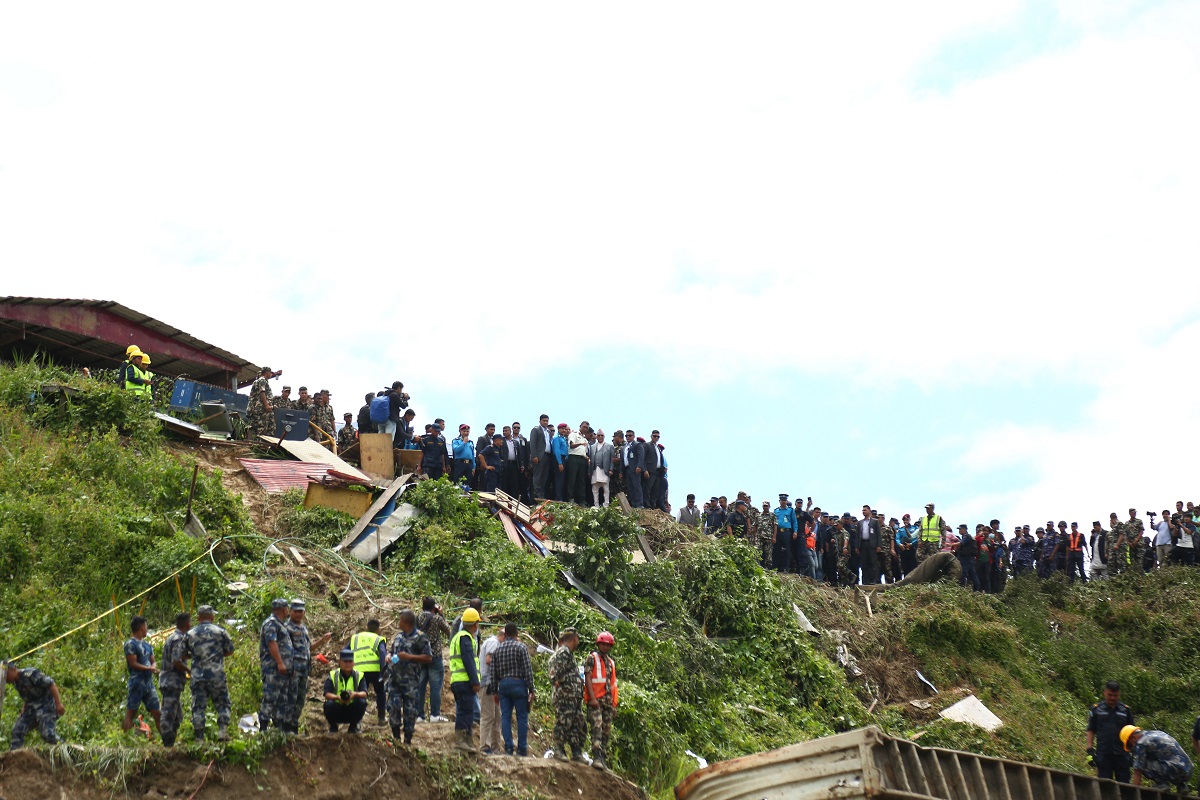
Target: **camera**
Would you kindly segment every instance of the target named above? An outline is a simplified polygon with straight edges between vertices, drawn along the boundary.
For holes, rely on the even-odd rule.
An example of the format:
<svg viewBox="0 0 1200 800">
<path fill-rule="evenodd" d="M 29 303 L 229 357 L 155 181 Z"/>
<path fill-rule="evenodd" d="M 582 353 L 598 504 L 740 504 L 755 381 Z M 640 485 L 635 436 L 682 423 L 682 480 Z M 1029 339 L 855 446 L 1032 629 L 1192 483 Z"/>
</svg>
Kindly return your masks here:
<svg viewBox="0 0 1200 800">
<path fill-rule="evenodd" d="M 339 695 L 342 702 L 349 702 L 351 696 L 349 691 L 343 690 Z"/>
</svg>

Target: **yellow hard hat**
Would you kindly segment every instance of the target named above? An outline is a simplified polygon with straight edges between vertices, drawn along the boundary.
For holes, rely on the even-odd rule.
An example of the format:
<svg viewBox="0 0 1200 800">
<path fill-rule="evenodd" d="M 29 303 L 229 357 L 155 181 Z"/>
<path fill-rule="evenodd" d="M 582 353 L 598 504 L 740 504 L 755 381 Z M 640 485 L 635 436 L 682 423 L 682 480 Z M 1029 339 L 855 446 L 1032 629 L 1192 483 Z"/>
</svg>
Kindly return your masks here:
<svg viewBox="0 0 1200 800">
<path fill-rule="evenodd" d="M 142 352 L 140 352 L 133 355 L 136 357 L 141 357 L 143 360 L 143 364 L 144 366 L 152 364 L 149 354 Z"/>
<path fill-rule="evenodd" d="M 462 615 L 462 621 L 464 625 L 466 624 L 477 623 L 481 621 L 481 618 L 477 610 L 473 608 L 467 608 Z"/>
<path fill-rule="evenodd" d="M 129 345 L 126 350 L 126 356 L 130 357 L 136 353 L 141 353 L 139 346 L 135 345 Z"/>
<path fill-rule="evenodd" d="M 1130 748 L 1128 739 L 1136 732 L 1140 733 L 1142 729 L 1134 725 L 1126 725 L 1120 730 L 1119 738 L 1127 752 Z"/>
</svg>

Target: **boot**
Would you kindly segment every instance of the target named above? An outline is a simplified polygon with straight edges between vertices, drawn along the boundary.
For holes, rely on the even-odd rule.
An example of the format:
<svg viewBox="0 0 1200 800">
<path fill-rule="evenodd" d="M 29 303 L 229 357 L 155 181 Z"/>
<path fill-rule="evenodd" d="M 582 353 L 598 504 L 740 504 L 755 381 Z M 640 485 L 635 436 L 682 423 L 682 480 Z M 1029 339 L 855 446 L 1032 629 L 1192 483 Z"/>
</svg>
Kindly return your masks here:
<svg viewBox="0 0 1200 800">
<path fill-rule="evenodd" d="M 404 738 L 404 745 L 411 745 L 413 738 L 413 733 L 405 733 Z"/>
<path fill-rule="evenodd" d="M 606 770 L 606 765 L 603 756 L 598 754 L 594 758 L 592 762 L 592 766 L 597 769 L 602 770 Z"/>
<path fill-rule="evenodd" d="M 587 762 L 582 753 L 582 752 L 577 750 L 574 754 L 570 759 L 571 763 L 587 764 Z"/>
<path fill-rule="evenodd" d="M 222 742 L 226 742 L 230 740 L 230 738 L 227 725 L 221 725 L 218 730 L 217 741 Z"/>
<path fill-rule="evenodd" d="M 556 741 L 554 747 L 555 757 L 557 760 L 565 762 L 569 760 L 564 743 L 560 741 Z"/>
<path fill-rule="evenodd" d="M 456 741 L 454 749 L 462 750 L 468 752 L 476 752 L 476 748 L 474 747 L 470 731 L 459 730 L 455 732 Z"/>
</svg>

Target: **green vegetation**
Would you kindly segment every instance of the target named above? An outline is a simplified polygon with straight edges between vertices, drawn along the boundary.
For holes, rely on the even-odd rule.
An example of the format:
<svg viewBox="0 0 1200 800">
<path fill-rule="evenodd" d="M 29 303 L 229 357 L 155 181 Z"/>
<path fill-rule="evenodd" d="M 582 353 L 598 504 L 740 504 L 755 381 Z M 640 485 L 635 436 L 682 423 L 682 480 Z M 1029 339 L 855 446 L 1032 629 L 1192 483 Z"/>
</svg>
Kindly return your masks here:
<svg viewBox="0 0 1200 800">
<path fill-rule="evenodd" d="M 854 595 L 762 571 L 752 550 L 730 539 L 682 543 L 658 563 L 631 563 L 634 522 L 617 510 L 555 507 L 551 536 L 572 550 L 549 560 L 511 546 L 498 521 L 447 481 L 421 482 L 403 495 L 423 513 L 386 562 L 383 577 L 357 567 L 350 584 L 415 604 L 428 593 L 452 610 L 479 594 L 490 622 L 514 621 L 539 642 L 552 645 L 563 626 L 579 627 L 586 643 L 603 629 L 616 634 L 621 703 L 615 726 L 614 768 L 660 797 L 694 767 L 686 748 L 716 761 L 874 723 L 925 744 L 960 748 L 1084 772 L 1083 722 L 1105 679 L 1119 680 L 1140 721 L 1187 740 L 1200 681 L 1199 573 L 1179 568 L 1082 587 L 1020 578 L 1001 596 L 977 595 L 947 585 L 906 587 L 876 597 L 873 617 Z M 203 556 L 210 545 L 180 533 L 194 462 L 164 444 L 146 408 L 112 386 L 27 363 L 0 370 L 0 654 L 10 657 L 55 638 Z M 341 538 L 354 520 L 326 509 L 303 510 L 298 492 L 283 497 L 271 531 L 255 531 L 240 499 L 226 490 L 217 474 L 201 472 L 193 505 L 218 547 L 145 598 L 152 630 L 168 628 L 182 596 L 186 604 L 215 601 L 238 646 L 229 668 L 235 717 L 258 708 L 256 629 L 274 595 L 308 593 L 311 615 L 346 614 L 341 584 L 315 592 L 264 555 L 264 534 L 287 537 L 317 554 Z M 118 786 L 153 757 L 154 749 L 118 731 L 126 677 L 120 647 L 139 601 L 121 610 L 121 631 L 111 616 L 22 660 L 56 677 L 69 710 L 59 727 L 67 741 L 89 745 L 86 752 L 54 750 Z M 517 793 L 446 757 L 425 753 L 425 767 L 450 797 L 509 796 Z M 996 735 L 937 719 L 935 712 L 963 695 L 973 691 L 1007 723 Z M 218 748 L 188 744 L 191 755 L 259 767 L 277 741 L 262 737 Z M 622 607 L 634 623 L 608 620 L 571 590 L 559 573 L 566 567 Z M 837 663 L 835 636 L 812 637 L 801 630 L 793 603 L 823 629 L 837 630 L 868 675 L 851 679 Z M 544 656 L 535 657 L 539 698 L 531 725 L 546 732 L 552 724 Z M 907 700 L 926 697 L 917 668 L 943 691 L 929 711 L 914 710 Z M 45 383 L 71 383 L 79 391 L 65 398 L 40 392 Z M 17 714 L 18 699 L 8 694 L 0 740 Z M 318 558 L 346 580 L 345 568 L 332 554 Z M 251 589 L 231 597 L 224 584 L 245 579 Z"/>
</svg>

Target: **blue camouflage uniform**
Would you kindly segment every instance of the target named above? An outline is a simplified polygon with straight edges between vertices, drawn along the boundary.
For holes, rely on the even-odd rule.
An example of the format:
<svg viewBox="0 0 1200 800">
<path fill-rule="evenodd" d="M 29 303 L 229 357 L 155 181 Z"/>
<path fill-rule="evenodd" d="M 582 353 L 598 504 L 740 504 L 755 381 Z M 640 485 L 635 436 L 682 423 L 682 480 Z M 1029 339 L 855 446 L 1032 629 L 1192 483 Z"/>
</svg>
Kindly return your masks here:
<svg viewBox="0 0 1200 800">
<path fill-rule="evenodd" d="M 1192 773 L 1193 765 L 1183 748 L 1169 735 L 1161 731 L 1145 730 L 1141 734 L 1133 751 L 1132 770 L 1140 771 L 1154 788 L 1177 788 L 1181 790 L 1188 782 Z"/>
<path fill-rule="evenodd" d="M 405 742 L 410 743 L 414 731 L 418 710 L 417 690 L 424 664 L 417 662 L 395 659 L 398 654 L 405 653 L 412 655 L 433 655 L 429 639 L 420 629 L 414 627 L 411 633 L 398 632 L 391 642 L 390 654 L 394 657 L 387 678 L 387 709 L 388 721 L 394 735 L 399 735 L 399 729 L 403 728 Z"/>
<path fill-rule="evenodd" d="M 260 730 L 272 725 L 282 728 L 290 724 L 293 717 L 291 706 L 292 689 L 291 672 L 293 657 L 292 637 L 284 621 L 272 614 L 263 623 L 260 629 L 259 650 L 262 679 L 262 700 L 259 713 Z M 280 656 L 288 672 L 280 673 L 268 646 L 272 641 L 277 644 Z"/>
<path fill-rule="evenodd" d="M 136 671 L 128 664 L 127 657 L 133 654 L 137 664 L 147 667 L 151 666 L 153 661 L 153 647 L 149 642 L 131 637 L 124 645 L 128 676 L 126 709 L 136 712 L 143 703 L 148 711 L 160 710 L 159 699 L 153 683 L 153 673 L 148 671 Z"/>
<path fill-rule="evenodd" d="M 284 624 L 290 636 L 292 656 L 289 689 L 289 716 L 285 724 L 280 726 L 293 733 L 297 732 L 306 700 L 311 658 L 311 635 L 305 623 L 297 624 L 290 619 Z"/>
<path fill-rule="evenodd" d="M 162 695 L 160 729 L 164 745 L 171 746 L 175 741 L 182 719 L 181 694 L 188 681 L 186 674 L 173 668 L 174 661 L 185 662 L 187 657 L 185 651 L 185 635 L 177 630 L 167 638 L 163 648 L 159 679 L 159 690 Z"/>
<path fill-rule="evenodd" d="M 23 747 L 26 733 L 37 726 L 43 740 L 49 744 L 55 744 L 59 742 L 56 731 L 58 715 L 51 689 L 55 681 L 36 668 L 17 669 L 18 674 L 15 687 L 24 704 L 21 712 L 12 729 L 10 745 L 11 751 Z"/>
<path fill-rule="evenodd" d="M 216 710 L 220 729 L 226 728 L 230 721 L 231 707 L 224 666 L 225 656 L 234 652 L 233 642 L 225 630 L 211 621 L 204 621 L 189 630 L 185 638 L 185 654 L 192 658 L 192 692 L 193 700 L 192 719 L 195 737 L 201 740 L 204 736 L 206 704 L 211 700 Z"/>
</svg>

